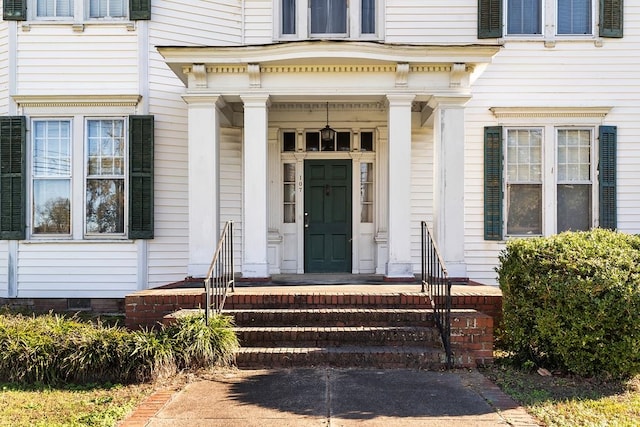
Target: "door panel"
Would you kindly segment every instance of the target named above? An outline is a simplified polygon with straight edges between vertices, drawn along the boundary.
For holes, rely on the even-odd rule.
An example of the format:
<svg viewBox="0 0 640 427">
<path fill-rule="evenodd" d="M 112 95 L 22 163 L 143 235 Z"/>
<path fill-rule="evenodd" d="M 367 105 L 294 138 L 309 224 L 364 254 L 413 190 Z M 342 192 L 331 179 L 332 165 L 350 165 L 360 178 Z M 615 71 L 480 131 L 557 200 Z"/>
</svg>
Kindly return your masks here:
<svg viewBox="0 0 640 427">
<path fill-rule="evenodd" d="M 351 182 L 351 160 L 306 160 L 305 165 L 305 198 L 304 202 L 306 219 L 305 224 L 305 272 L 351 272 L 352 208 L 351 199 L 352 195 Z"/>
</svg>

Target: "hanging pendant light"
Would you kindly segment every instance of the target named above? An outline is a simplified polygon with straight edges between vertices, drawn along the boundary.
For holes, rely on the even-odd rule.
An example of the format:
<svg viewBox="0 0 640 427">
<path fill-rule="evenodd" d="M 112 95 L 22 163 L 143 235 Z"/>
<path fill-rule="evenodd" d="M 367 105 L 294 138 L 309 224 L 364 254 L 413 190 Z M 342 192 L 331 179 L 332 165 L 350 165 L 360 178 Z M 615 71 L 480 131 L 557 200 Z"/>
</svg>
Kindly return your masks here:
<svg viewBox="0 0 640 427">
<path fill-rule="evenodd" d="M 333 141 L 336 133 L 336 131 L 329 126 L 329 104 L 327 101 L 326 105 L 326 109 L 327 123 L 325 127 L 320 130 L 321 138 L 323 142 Z"/>
</svg>

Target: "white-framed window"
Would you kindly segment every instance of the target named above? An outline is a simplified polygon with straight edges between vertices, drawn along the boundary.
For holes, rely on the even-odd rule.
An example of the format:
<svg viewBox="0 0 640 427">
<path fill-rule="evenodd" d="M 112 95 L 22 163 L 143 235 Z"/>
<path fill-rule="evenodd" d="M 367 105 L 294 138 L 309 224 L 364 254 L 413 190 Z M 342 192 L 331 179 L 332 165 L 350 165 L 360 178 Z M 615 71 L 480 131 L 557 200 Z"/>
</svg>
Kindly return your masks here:
<svg viewBox="0 0 640 427">
<path fill-rule="evenodd" d="M 125 119 L 86 119 L 86 147 L 85 156 L 86 160 L 85 201 L 86 205 L 85 216 L 85 235 L 124 235 L 125 227 L 125 168 L 126 164 L 125 129 Z"/>
<path fill-rule="evenodd" d="M 34 19 L 49 20 L 73 20 L 81 22 L 87 20 L 121 20 L 127 18 L 128 12 L 128 0 L 75 0 L 76 4 L 74 4 L 74 0 L 31 0 L 33 10 L 35 10 Z"/>
<path fill-rule="evenodd" d="M 126 8 L 126 0 L 89 0 L 89 18 L 125 18 L 127 13 Z"/>
<path fill-rule="evenodd" d="M 595 1 L 591 0 L 505 0 L 505 8 L 506 32 L 507 36 L 541 36 L 545 33 L 546 22 L 553 22 L 555 29 L 553 33 L 545 35 L 570 36 L 590 36 L 594 34 Z"/>
<path fill-rule="evenodd" d="M 296 163 L 284 163 L 283 168 L 283 223 L 295 223 L 296 214 L 295 210 L 296 200 L 296 176 L 295 171 L 296 167 Z"/>
<path fill-rule="evenodd" d="M 33 118 L 31 122 L 32 132 L 30 155 L 31 205 L 30 220 L 32 238 L 65 237 L 77 239 L 86 238 L 125 238 L 127 227 L 127 190 L 128 182 L 127 119 L 123 117 L 95 117 L 74 116 L 66 118 Z"/>
<path fill-rule="evenodd" d="M 527 236 L 546 235 L 569 230 L 587 230 L 594 226 L 595 195 L 596 187 L 593 181 L 595 163 L 594 158 L 595 131 L 593 127 L 549 126 L 536 126 L 532 127 L 510 127 L 505 129 L 505 189 L 505 236 Z"/>
<path fill-rule="evenodd" d="M 379 36 L 380 30 L 381 13 L 380 0 L 274 0 L 274 7 L 277 19 L 273 19 L 277 26 L 274 32 L 276 38 L 287 38 L 300 39 L 309 37 L 314 38 L 375 38 Z"/>
<path fill-rule="evenodd" d="M 374 201 L 374 162 L 360 162 L 360 190 L 361 214 L 360 223 L 373 223 Z"/>
<path fill-rule="evenodd" d="M 73 0 L 36 0 L 36 16 L 39 18 L 73 18 L 74 8 Z"/>
<path fill-rule="evenodd" d="M 72 148 L 71 143 L 71 134 L 72 124 L 71 119 L 61 119 L 41 120 L 33 120 L 32 167 L 31 173 L 32 179 L 32 234 L 37 235 L 71 235 L 71 180 L 72 176 L 71 161 Z"/>
</svg>

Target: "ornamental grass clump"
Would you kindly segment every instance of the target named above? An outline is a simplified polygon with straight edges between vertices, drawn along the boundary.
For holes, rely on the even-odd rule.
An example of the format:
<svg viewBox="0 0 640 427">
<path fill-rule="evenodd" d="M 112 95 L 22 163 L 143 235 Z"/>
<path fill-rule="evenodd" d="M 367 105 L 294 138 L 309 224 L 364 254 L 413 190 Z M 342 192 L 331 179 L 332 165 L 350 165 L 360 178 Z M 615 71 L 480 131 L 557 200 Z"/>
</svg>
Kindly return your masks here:
<svg viewBox="0 0 640 427">
<path fill-rule="evenodd" d="M 503 338 L 505 347 L 521 362 L 562 370 L 585 376 L 604 375 L 619 377 L 640 373 L 640 237 L 601 229 L 596 229 L 586 232 L 567 232 L 549 237 L 510 240 L 500 256 L 500 266 L 496 269 L 503 296 Z"/>
<path fill-rule="evenodd" d="M 39 316 L 4 313 L 0 312 L 0 381 L 51 384 L 105 382 L 126 383 L 151 380 L 174 374 L 179 369 L 193 369 L 214 365 L 226 365 L 231 363 L 239 344 L 228 317 L 214 316 L 206 326 L 203 316 L 193 316 L 181 319 L 171 326 L 155 331 L 130 331 L 120 327 L 92 323 L 53 314 Z"/>
</svg>

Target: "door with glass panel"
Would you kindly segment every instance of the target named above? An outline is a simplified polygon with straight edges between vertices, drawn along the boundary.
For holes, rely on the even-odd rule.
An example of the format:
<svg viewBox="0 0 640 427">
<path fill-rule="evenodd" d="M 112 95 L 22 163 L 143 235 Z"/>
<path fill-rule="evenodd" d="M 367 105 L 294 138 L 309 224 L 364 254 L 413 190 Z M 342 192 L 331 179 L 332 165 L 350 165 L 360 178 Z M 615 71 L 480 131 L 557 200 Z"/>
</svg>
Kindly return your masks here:
<svg viewBox="0 0 640 427">
<path fill-rule="evenodd" d="M 304 208 L 304 260 L 305 272 L 309 273 L 328 272 L 351 272 L 352 242 L 352 160 L 306 160 L 304 166 L 305 187 Z"/>
</svg>

